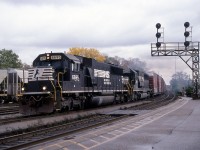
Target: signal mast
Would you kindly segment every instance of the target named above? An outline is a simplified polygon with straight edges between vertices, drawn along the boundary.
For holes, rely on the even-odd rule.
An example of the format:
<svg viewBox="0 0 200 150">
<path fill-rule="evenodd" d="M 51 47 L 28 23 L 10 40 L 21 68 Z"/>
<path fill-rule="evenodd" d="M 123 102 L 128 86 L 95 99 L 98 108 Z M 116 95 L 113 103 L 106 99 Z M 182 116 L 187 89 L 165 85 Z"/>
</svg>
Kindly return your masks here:
<svg viewBox="0 0 200 150">
<path fill-rule="evenodd" d="M 189 22 L 185 22 L 184 24 L 185 30 L 184 34 L 185 38 L 185 41 L 183 42 L 164 42 L 164 32 L 164 28 L 161 28 L 161 24 L 159 23 L 156 24 L 157 33 L 156 34 L 157 42 L 155 43 L 151 43 L 151 56 L 177 56 L 181 58 L 187 65 L 192 71 L 192 77 L 193 95 L 193 99 L 197 99 L 198 98 L 199 82 L 199 52 L 200 42 L 196 42 L 192 41 L 192 26 L 189 31 L 190 24 Z M 163 39 L 163 41 L 159 40 L 162 39 Z M 162 31 L 159 30 L 163 29 Z"/>
</svg>

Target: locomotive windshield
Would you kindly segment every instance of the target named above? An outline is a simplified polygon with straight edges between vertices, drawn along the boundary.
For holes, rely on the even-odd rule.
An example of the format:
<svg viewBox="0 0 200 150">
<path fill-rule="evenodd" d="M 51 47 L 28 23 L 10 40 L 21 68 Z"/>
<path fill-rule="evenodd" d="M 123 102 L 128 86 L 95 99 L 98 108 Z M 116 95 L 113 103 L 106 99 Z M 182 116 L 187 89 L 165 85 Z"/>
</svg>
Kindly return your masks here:
<svg viewBox="0 0 200 150">
<path fill-rule="evenodd" d="M 33 65 L 36 66 L 41 66 L 45 67 L 50 66 L 57 69 L 61 69 L 64 67 L 62 66 L 67 66 L 67 61 L 62 62 L 64 61 L 40 61 L 35 64 Z M 63 65 L 64 62 L 65 65 Z"/>
</svg>

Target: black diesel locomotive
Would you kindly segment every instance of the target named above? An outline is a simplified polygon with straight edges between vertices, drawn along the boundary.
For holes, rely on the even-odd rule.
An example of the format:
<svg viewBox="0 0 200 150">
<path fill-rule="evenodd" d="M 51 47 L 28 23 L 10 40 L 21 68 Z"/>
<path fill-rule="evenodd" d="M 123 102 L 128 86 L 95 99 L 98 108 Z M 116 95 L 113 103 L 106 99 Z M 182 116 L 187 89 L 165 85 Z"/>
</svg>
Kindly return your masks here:
<svg viewBox="0 0 200 150">
<path fill-rule="evenodd" d="M 71 110 L 75 108 L 81 108 L 81 109 L 85 107 L 105 105 L 111 103 L 116 103 L 131 100 L 142 98 L 149 97 L 151 91 L 149 88 L 149 77 L 147 74 L 137 71 L 129 69 L 124 70 L 122 67 L 110 64 L 99 62 L 93 59 L 79 56 L 76 56 L 64 53 L 46 53 L 44 54 L 40 54 L 33 62 L 33 68 L 28 70 L 29 71 L 28 78 L 28 84 L 24 87 L 23 96 L 19 101 L 20 107 L 20 113 L 27 115 L 32 115 L 44 113 L 50 113 L 56 110 Z"/>
</svg>

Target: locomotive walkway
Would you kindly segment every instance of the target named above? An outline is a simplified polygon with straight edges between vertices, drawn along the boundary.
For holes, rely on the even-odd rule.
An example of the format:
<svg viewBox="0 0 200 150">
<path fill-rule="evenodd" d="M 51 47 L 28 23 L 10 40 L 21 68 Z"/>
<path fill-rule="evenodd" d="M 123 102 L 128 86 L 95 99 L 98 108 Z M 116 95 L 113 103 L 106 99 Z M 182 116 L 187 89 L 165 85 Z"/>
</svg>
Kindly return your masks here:
<svg viewBox="0 0 200 150">
<path fill-rule="evenodd" d="M 92 129 L 89 131 L 69 137 L 62 138 L 57 141 L 52 141 L 43 145 L 38 146 L 32 149 L 49 150 L 61 149 L 70 150 L 84 150 L 88 149 L 93 150 L 147 150 L 151 149 L 160 150 L 200 150 L 200 100 L 192 100 L 185 97 L 180 99 L 174 103 L 170 104 L 169 105 L 139 116 L 132 119 L 114 124 L 109 125 L 102 128 Z"/>
</svg>

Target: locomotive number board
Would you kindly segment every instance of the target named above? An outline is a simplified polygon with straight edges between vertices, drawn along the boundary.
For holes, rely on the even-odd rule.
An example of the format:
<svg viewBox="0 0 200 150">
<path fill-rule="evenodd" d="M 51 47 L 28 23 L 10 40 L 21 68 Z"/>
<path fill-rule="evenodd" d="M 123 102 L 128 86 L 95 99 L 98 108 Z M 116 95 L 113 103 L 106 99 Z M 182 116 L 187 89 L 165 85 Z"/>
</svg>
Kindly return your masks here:
<svg viewBox="0 0 200 150">
<path fill-rule="evenodd" d="M 62 58 L 62 56 L 60 55 L 52 55 L 50 56 L 42 56 L 40 57 L 40 61 L 51 60 L 61 60 Z"/>
</svg>

